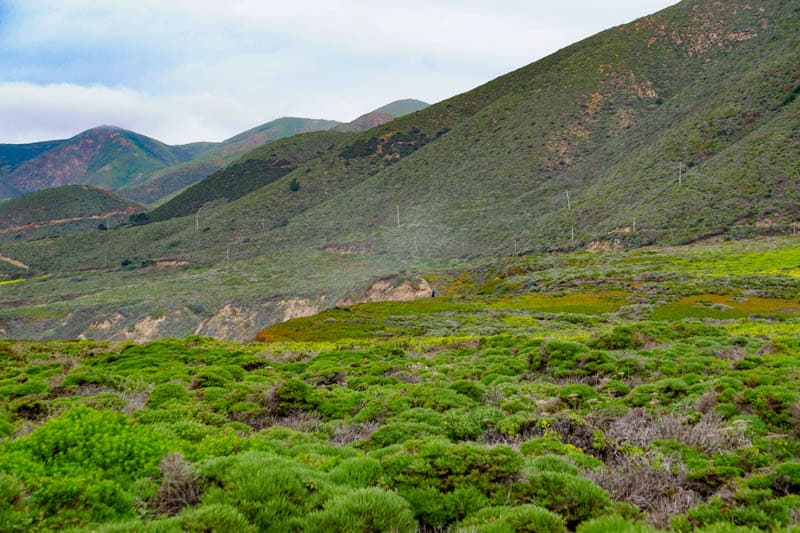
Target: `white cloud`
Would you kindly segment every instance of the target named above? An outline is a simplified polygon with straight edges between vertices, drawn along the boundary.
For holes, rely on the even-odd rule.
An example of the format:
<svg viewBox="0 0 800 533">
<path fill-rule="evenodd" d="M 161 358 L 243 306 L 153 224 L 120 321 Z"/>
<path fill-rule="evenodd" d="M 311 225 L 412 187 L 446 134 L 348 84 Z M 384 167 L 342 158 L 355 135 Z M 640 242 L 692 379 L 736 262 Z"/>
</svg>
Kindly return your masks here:
<svg viewBox="0 0 800 533">
<path fill-rule="evenodd" d="M 469 89 L 603 29 L 665 7 L 673 0 L 560 0 L 556 3 L 527 0 L 415 0 L 379 3 L 362 0 L 294 0 L 287 2 L 252 0 L 122 0 L 11 0 L 12 23 L 0 40 L 0 52 L 8 57 L 35 49 L 44 58 L 62 49 L 78 55 L 81 67 L 71 74 L 58 54 L 48 62 L 43 59 L 35 80 L 0 77 L 0 140 L 8 142 L 65 136 L 98 124 L 111 122 L 173 143 L 204 139 L 217 140 L 285 114 L 347 120 L 397 98 L 417 98 L 436 101 Z M 38 68 L 27 55 L 23 73 Z"/>
</svg>

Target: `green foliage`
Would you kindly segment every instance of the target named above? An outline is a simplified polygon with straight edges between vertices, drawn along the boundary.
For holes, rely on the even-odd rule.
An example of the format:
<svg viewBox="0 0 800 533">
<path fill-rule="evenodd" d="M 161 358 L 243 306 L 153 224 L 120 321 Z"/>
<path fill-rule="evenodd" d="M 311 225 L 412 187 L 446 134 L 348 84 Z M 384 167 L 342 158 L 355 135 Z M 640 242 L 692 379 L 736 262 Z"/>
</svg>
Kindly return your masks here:
<svg viewBox="0 0 800 533">
<path fill-rule="evenodd" d="M 506 526 L 508 530 L 520 533 L 561 533 L 566 531 L 563 519 L 558 515 L 543 508 L 533 505 L 522 505 L 514 507 L 487 507 L 471 515 L 459 524 L 460 528 L 468 528 L 477 532 L 492 531 L 502 531 L 497 526 Z"/>
<path fill-rule="evenodd" d="M 366 488 L 347 493 L 333 498 L 326 503 L 323 510 L 309 514 L 305 522 L 305 531 L 321 532 L 334 531 L 371 532 L 393 531 L 410 533 L 417 530 L 417 524 L 407 502 L 394 493 L 376 488 Z"/>
</svg>

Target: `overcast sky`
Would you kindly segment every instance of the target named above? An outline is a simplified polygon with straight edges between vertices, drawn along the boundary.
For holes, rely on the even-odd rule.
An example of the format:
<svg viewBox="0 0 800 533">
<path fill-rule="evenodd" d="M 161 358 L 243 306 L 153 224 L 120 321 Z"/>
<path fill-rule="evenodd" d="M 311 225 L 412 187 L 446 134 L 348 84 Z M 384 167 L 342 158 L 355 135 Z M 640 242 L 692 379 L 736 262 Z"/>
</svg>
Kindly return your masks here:
<svg viewBox="0 0 800 533">
<path fill-rule="evenodd" d="M 639 18 L 673 4 L 676 0 L 406 0 L 391 2 L 351 0 L 0 0 L 0 142 L 15 143 L 68 137 L 96 125 L 113 124 L 173 143 L 223 139 L 283 115 L 348 121 L 395 99 L 416 98 L 433 103 L 474 87 L 604 29 Z"/>
</svg>

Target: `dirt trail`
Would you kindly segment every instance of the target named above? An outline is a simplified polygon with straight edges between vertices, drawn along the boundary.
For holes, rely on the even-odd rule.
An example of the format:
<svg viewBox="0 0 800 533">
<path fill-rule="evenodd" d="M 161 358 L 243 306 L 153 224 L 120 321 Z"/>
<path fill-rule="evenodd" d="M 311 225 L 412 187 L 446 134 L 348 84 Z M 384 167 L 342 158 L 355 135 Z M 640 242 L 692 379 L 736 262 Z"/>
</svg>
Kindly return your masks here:
<svg viewBox="0 0 800 533">
<path fill-rule="evenodd" d="M 29 269 L 29 266 L 15 259 L 0 254 L 0 261 L 3 261 L 20 268 L 27 269 L 25 270 Z"/>
<path fill-rule="evenodd" d="M 111 211 L 95 215 L 57 219 L 41 222 L 36 222 L 23 225 L 0 228 L 0 234 L 39 228 L 41 227 L 66 223 L 84 220 L 101 220 L 112 216 L 123 215 L 129 215 L 134 213 L 138 210 L 134 207 L 123 210 L 119 210 Z"/>
</svg>

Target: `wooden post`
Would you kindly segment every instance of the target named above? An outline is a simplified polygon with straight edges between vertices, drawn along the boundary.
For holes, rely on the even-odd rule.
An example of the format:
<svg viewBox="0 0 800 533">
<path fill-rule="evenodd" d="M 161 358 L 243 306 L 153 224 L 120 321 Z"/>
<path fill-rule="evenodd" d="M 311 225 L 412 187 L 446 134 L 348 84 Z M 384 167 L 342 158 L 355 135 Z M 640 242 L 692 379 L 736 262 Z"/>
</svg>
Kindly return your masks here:
<svg viewBox="0 0 800 533">
<path fill-rule="evenodd" d="M 396 205 L 396 209 L 397 225 L 398 229 L 400 226 L 400 216 L 399 205 Z"/>
</svg>

